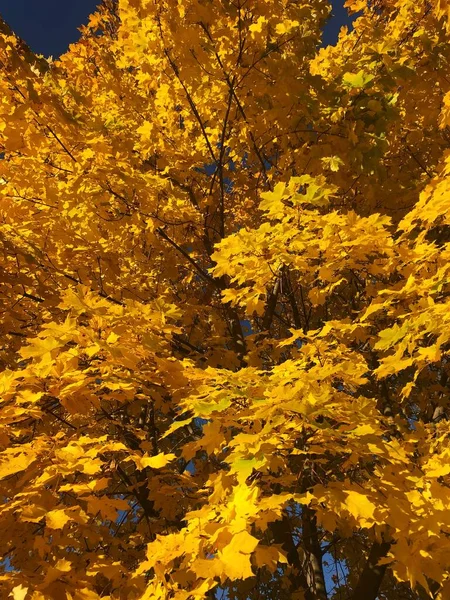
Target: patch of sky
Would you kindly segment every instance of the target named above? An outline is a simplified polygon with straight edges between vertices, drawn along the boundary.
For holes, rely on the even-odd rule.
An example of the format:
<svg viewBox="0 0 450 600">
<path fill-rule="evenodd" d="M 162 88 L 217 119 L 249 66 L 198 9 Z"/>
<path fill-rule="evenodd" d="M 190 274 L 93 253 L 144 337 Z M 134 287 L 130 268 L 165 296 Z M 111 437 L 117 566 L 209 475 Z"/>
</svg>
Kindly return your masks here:
<svg viewBox="0 0 450 600">
<path fill-rule="evenodd" d="M 2 571 L 4 572 L 13 571 L 14 569 L 9 556 L 7 556 L 2 560 L 0 562 L 0 572 Z"/>
<path fill-rule="evenodd" d="M 354 15 L 349 15 L 347 10 L 344 6 L 344 2 L 337 0 L 332 0 L 331 5 L 332 9 L 329 18 L 324 26 L 321 47 L 325 47 L 329 45 L 333 45 L 337 42 L 339 33 L 342 26 L 347 26 L 350 31 L 353 27 L 353 22 L 362 13 L 357 13 Z"/>
<path fill-rule="evenodd" d="M 242 330 L 244 337 L 246 337 L 253 334 L 254 332 L 252 328 L 251 322 L 247 319 L 244 319 L 240 321 L 240 322 L 242 329 Z"/>
<path fill-rule="evenodd" d="M 203 428 L 203 424 L 204 425 L 211 421 L 210 420 L 201 418 L 199 417 L 197 417 L 193 419 L 193 422 L 195 426 L 201 429 Z"/>
</svg>

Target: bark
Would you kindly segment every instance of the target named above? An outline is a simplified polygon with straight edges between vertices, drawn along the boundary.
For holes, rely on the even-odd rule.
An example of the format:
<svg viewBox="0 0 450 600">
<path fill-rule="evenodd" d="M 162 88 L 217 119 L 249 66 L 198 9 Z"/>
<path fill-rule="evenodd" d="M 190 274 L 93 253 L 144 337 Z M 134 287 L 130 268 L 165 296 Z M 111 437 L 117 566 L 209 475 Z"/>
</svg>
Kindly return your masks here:
<svg viewBox="0 0 450 600">
<path fill-rule="evenodd" d="M 387 568 L 387 564 L 378 565 L 379 560 L 386 557 L 392 543 L 383 541 L 384 542 L 374 542 L 367 558 L 366 563 L 357 583 L 356 587 L 351 597 L 351 600 L 376 600 Z"/>
<path fill-rule="evenodd" d="M 327 595 L 323 567 L 323 555 L 318 536 L 316 518 L 314 512 L 309 508 L 305 506 L 302 509 L 303 543 L 306 556 L 306 560 L 309 564 L 308 566 L 307 577 L 310 588 L 314 590 L 317 600 L 327 600 Z"/>
<path fill-rule="evenodd" d="M 262 325 L 262 330 L 266 332 L 268 331 L 272 323 L 277 303 L 280 287 L 281 279 L 278 277 L 273 288 L 269 293 L 267 299 L 267 307 L 263 318 Z"/>
<path fill-rule="evenodd" d="M 301 590 L 303 591 L 305 600 L 326 600 L 326 596 L 319 596 L 311 586 L 305 574 L 303 565 L 293 540 L 288 517 L 285 515 L 281 520 L 273 522 L 269 526 L 272 532 L 275 544 L 281 544 L 287 555 L 288 564 L 293 568 L 289 577 L 291 584 L 291 593 Z"/>
</svg>

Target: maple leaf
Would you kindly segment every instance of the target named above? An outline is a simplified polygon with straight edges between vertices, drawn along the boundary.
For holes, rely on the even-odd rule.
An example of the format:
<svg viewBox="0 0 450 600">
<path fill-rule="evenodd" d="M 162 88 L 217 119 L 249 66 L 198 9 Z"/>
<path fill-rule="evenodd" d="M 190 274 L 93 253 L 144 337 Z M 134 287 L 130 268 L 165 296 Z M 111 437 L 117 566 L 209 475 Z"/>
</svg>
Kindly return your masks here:
<svg viewBox="0 0 450 600">
<path fill-rule="evenodd" d="M 71 518 L 64 509 L 57 509 L 49 512 L 45 514 L 47 528 L 55 529 L 62 529 L 71 519 Z"/>
<path fill-rule="evenodd" d="M 26 598 L 28 591 L 28 587 L 24 587 L 21 583 L 13 588 L 10 594 L 11 597 L 12 595 L 13 600 L 23 600 Z"/>
<path fill-rule="evenodd" d="M 145 456 L 134 459 L 137 466 L 141 469 L 148 467 L 156 469 L 162 468 L 175 459 L 176 459 L 176 455 L 172 453 L 166 454 L 161 453 L 155 456 Z"/>
<path fill-rule="evenodd" d="M 366 87 L 375 77 L 371 74 L 365 73 L 361 69 L 358 73 L 345 73 L 343 77 L 343 84 L 351 88 L 362 88 Z"/>
<path fill-rule="evenodd" d="M 347 498 L 346 496 L 345 504 L 350 513 L 357 519 L 360 519 L 365 522 L 373 519 L 376 506 L 367 496 L 358 492 L 351 490 L 346 492 Z"/>
<path fill-rule="evenodd" d="M 220 562 L 222 573 L 233 579 L 245 579 L 253 576 L 253 572 L 251 568 L 250 554 L 254 551 L 259 541 L 244 530 L 233 535 L 231 542 L 218 552 L 218 557 L 216 560 Z"/>
</svg>

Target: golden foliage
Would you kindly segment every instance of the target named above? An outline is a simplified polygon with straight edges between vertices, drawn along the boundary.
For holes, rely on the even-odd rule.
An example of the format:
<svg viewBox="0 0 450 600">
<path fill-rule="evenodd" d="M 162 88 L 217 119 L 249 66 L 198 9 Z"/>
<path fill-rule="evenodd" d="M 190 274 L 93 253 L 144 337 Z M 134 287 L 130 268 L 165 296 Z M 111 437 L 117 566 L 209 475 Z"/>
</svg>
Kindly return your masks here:
<svg viewBox="0 0 450 600">
<path fill-rule="evenodd" d="M 0 23 L 0 304 L 2 308 L 0 364 L 0 525 L 3 554 L 0 593 L 15 600 L 170 599 L 183 600 L 212 598 L 219 588 L 226 598 L 318 599 L 447 598 L 450 587 L 450 448 L 449 444 L 450 256 L 450 157 L 449 8 L 446 1 L 411 0 L 347 1 L 348 8 L 358 14 L 353 31 L 342 29 L 337 45 L 318 48 L 330 7 L 325 1 L 105 0 L 68 52 L 54 62 L 35 55 Z"/>
</svg>

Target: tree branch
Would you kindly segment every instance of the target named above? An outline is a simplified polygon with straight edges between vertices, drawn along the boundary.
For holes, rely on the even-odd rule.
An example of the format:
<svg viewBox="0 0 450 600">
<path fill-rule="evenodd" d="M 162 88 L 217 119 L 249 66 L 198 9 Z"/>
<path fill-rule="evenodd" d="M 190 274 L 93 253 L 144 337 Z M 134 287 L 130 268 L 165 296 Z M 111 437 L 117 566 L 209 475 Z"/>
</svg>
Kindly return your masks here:
<svg viewBox="0 0 450 600">
<path fill-rule="evenodd" d="M 385 558 L 391 546 L 391 542 L 379 542 L 375 541 L 372 545 L 363 570 L 360 576 L 355 589 L 350 600 L 376 600 L 383 579 L 387 568 L 386 564 L 378 566 L 380 559 Z"/>
<path fill-rule="evenodd" d="M 217 281 L 205 271 L 192 259 L 190 255 L 173 240 L 166 234 L 162 228 L 157 228 L 155 231 L 166 241 L 185 257 L 185 258 L 195 269 L 202 278 L 209 283 L 213 284 L 216 288 L 217 284 Z"/>
<path fill-rule="evenodd" d="M 275 312 L 276 307 L 281 284 L 281 280 L 282 274 L 277 279 L 273 288 L 268 294 L 267 298 L 266 309 L 263 317 L 262 326 L 262 331 L 268 331 L 272 323 Z"/>
<path fill-rule="evenodd" d="M 288 518 L 285 514 L 282 519 L 269 524 L 270 531 L 271 529 L 276 544 L 281 544 L 282 548 L 286 551 L 287 555 L 288 564 L 293 568 L 289 578 L 291 582 L 291 591 L 292 593 L 301 589 L 304 593 L 305 600 L 317 600 L 317 598 L 311 589 L 305 574 L 303 570 L 303 566 L 296 547 L 293 540 Z"/>
<path fill-rule="evenodd" d="M 316 517 L 313 511 L 308 506 L 302 506 L 302 513 L 303 542 L 306 555 L 306 560 L 310 562 L 311 571 L 307 576 L 309 587 L 313 590 L 314 596 L 317 600 L 327 600 L 327 595 L 322 561 L 323 555 L 318 538 Z"/>
</svg>

